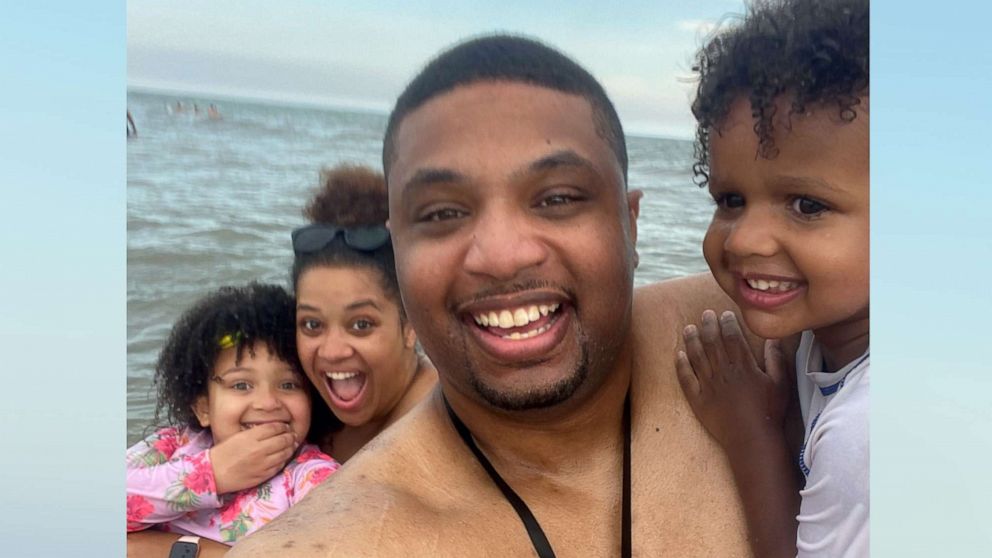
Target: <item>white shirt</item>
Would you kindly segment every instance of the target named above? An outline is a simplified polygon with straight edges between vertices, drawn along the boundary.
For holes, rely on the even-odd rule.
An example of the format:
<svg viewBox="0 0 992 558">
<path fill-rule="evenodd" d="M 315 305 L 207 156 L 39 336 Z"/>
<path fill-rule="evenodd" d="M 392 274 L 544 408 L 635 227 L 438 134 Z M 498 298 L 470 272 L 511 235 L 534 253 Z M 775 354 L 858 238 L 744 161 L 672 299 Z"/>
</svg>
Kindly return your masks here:
<svg viewBox="0 0 992 558">
<path fill-rule="evenodd" d="M 869 350 L 836 372 L 825 372 L 820 347 L 811 331 L 804 331 L 797 354 L 797 376 L 800 402 L 805 426 L 804 446 L 800 456 L 800 465 L 806 478 L 806 485 L 800 492 L 802 499 L 798 523 L 797 550 L 800 557 L 823 557 L 836 558 L 869 556 Z"/>
</svg>

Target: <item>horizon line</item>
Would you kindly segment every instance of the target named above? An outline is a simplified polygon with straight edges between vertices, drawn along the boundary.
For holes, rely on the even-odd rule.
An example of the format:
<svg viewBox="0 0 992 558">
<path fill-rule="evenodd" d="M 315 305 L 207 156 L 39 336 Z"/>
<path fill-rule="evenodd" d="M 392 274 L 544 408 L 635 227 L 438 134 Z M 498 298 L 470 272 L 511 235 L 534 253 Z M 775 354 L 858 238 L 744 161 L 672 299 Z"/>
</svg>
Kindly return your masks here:
<svg viewBox="0 0 992 558">
<path fill-rule="evenodd" d="M 390 110 L 375 103 L 362 104 L 353 100 L 313 97 L 302 98 L 301 96 L 261 92 L 247 92 L 224 90 L 212 90 L 205 88 L 197 90 L 195 86 L 184 84 L 152 84 L 137 82 L 129 82 L 125 85 L 127 91 L 165 95 L 181 94 L 215 100 L 248 101 L 266 105 L 287 106 L 303 108 L 332 109 L 389 117 Z M 680 136 L 667 132 L 654 131 L 633 126 L 631 131 L 624 130 L 626 136 L 644 139 L 658 139 L 676 141 L 694 141 L 693 135 Z"/>
</svg>

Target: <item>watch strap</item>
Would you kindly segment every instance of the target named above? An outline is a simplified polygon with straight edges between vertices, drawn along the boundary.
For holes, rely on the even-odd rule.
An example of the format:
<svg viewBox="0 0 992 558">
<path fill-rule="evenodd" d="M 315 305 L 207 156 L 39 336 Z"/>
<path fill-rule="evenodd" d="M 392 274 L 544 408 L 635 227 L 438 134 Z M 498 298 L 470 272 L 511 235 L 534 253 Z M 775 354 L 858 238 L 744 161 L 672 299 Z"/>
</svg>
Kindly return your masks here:
<svg viewBox="0 0 992 558">
<path fill-rule="evenodd" d="M 200 536 L 184 535 L 174 542 L 170 550 L 169 558 L 197 558 L 199 551 L 199 546 Z"/>
</svg>

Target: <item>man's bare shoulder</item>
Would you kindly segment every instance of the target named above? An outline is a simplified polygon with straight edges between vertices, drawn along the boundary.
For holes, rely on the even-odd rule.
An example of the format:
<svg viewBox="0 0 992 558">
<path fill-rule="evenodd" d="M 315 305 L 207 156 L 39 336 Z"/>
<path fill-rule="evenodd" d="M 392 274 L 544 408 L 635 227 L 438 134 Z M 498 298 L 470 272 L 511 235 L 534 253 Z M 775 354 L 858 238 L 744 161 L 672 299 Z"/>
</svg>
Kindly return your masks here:
<svg viewBox="0 0 992 558">
<path fill-rule="evenodd" d="M 695 314 L 698 305 L 719 310 L 731 303 L 708 274 L 669 280 L 639 288 L 636 292 L 632 325 L 633 351 L 633 388 L 639 414 L 649 422 L 652 428 L 663 429 L 679 438 L 673 445 L 684 443 L 690 438 L 695 443 L 701 440 L 709 452 L 707 435 L 693 415 L 678 384 L 675 369 L 676 352 L 683 347 L 682 332 L 686 324 L 699 322 L 702 308 Z"/>
<path fill-rule="evenodd" d="M 681 334 L 684 327 L 689 324 L 699 324 L 703 311 L 709 309 L 719 314 L 730 309 L 740 317 L 740 310 L 733 301 L 719 286 L 710 273 L 704 273 L 662 281 L 636 288 L 633 309 L 633 333 L 641 342 L 642 349 L 652 352 L 651 358 L 673 359 L 676 350 L 682 346 Z M 758 360 L 762 362 L 764 340 L 752 334 L 743 321 L 738 320 Z"/>
<path fill-rule="evenodd" d="M 300 502 L 264 528 L 239 543 L 229 555 L 235 557 L 286 555 L 291 556 L 409 556 L 412 535 L 425 529 L 436 515 L 438 504 L 432 493 L 434 471 L 444 468 L 440 461 L 445 451 L 437 451 L 438 413 L 432 404 L 419 406 L 373 441 Z"/>
<path fill-rule="evenodd" d="M 278 556 L 382 556 L 401 555 L 403 533 L 416 517 L 423 519 L 427 515 L 418 501 L 400 487 L 375 481 L 362 482 L 361 476 L 343 468 L 332 479 L 313 491 L 302 501 L 261 530 L 240 542 L 229 554 L 233 557 Z"/>
<path fill-rule="evenodd" d="M 635 464 L 634 476 L 641 487 L 635 502 L 635 525 L 651 525 L 639 545 L 644 555 L 727 556 L 747 556 L 749 552 L 743 514 L 731 473 L 722 452 L 695 418 L 678 383 L 675 371 L 675 354 L 683 345 L 681 334 L 686 324 L 699 322 L 703 310 L 737 309 L 708 273 L 660 282 L 638 288 L 635 292 L 632 332 L 634 343 L 632 402 L 634 430 L 633 454 L 641 456 Z M 672 522 L 673 513 L 681 519 Z"/>
<path fill-rule="evenodd" d="M 708 272 L 661 281 L 640 287 L 635 290 L 634 309 L 635 315 L 648 313 L 656 315 L 660 312 L 667 314 L 674 311 L 679 315 L 696 319 L 706 308 L 719 309 L 736 309 L 732 301 L 723 291 Z"/>
</svg>

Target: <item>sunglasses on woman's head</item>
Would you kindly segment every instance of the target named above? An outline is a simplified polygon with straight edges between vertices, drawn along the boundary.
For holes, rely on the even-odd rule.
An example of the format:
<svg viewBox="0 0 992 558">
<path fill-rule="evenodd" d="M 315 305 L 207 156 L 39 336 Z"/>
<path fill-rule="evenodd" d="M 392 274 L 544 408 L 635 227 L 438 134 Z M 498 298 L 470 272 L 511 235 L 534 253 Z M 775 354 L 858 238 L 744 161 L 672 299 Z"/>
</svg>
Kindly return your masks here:
<svg viewBox="0 0 992 558">
<path fill-rule="evenodd" d="M 336 238 L 339 232 L 342 236 L 345 244 L 354 249 L 366 252 L 376 250 L 389 242 L 390 238 L 388 229 L 381 225 L 366 227 L 346 228 L 321 224 L 310 224 L 297 229 L 292 232 L 292 240 L 294 253 L 298 255 L 317 252 L 323 249 Z"/>
</svg>

